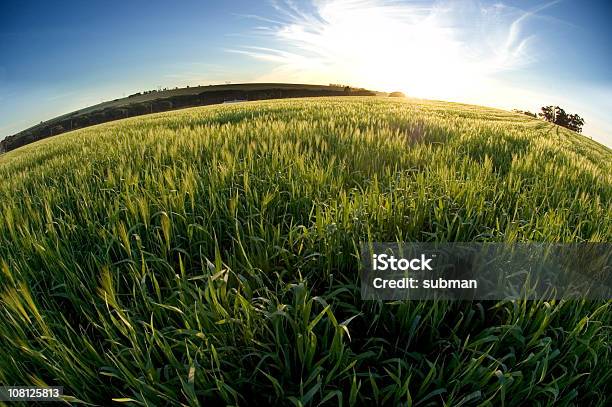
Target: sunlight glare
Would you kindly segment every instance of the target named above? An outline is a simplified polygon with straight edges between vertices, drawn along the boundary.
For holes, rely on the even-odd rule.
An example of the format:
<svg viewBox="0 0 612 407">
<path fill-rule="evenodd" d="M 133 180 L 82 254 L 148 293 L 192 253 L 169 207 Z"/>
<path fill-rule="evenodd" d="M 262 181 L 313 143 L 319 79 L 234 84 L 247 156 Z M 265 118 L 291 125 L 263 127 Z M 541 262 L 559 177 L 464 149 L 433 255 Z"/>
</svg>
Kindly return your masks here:
<svg viewBox="0 0 612 407">
<path fill-rule="evenodd" d="M 282 80 L 312 83 L 336 82 L 388 91 L 399 90 L 415 97 L 455 99 L 478 99 L 497 85 L 492 78 L 495 73 L 516 67 L 528 61 L 527 48 L 529 38 L 520 39 L 520 24 L 525 14 L 516 15 L 499 5 L 488 8 L 468 2 L 437 3 L 432 6 L 423 7 L 414 2 L 403 3 L 379 0 L 330 0 L 313 2 L 313 11 L 305 12 L 290 2 L 277 4 L 277 8 L 285 18 L 284 22 L 267 30 L 273 33 L 280 46 L 274 49 L 250 48 L 240 51 L 258 59 L 276 62 L 278 67 L 261 80 Z M 502 25 L 500 17 L 512 14 L 513 18 Z M 469 24 L 462 24 L 461 18 L 470 19 Z"/>
</svg>

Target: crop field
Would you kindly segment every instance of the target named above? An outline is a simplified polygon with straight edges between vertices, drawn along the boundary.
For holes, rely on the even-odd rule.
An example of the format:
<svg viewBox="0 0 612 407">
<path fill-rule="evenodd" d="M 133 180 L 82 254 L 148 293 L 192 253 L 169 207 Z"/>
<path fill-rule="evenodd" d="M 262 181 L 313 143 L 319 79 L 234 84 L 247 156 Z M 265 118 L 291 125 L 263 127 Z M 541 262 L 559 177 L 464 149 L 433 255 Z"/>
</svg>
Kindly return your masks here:
<svg viewBox="0 0 612 407">
<path fill-rule="evenodd" d="M 612 302 L 556 301 L 449 302 L 445 301 L 361 301 L 357 271 L 360 241 L 609 242 L 612 238 L 612 151 L 588 138 L 526 116 L 477 106 L 405 99 L 346 97 L 280 100 L 203 107 L 132 118 L 91 127 L 44 140 L 0 156 L 0 382 L 5 385 L 63 385 L 67 400 L 107 406 L 115 402 L 146 406 L 181 405 L 394 405 L 417 406 L 440 405 L 610 405 L 612 398 Z"/>
</svg>

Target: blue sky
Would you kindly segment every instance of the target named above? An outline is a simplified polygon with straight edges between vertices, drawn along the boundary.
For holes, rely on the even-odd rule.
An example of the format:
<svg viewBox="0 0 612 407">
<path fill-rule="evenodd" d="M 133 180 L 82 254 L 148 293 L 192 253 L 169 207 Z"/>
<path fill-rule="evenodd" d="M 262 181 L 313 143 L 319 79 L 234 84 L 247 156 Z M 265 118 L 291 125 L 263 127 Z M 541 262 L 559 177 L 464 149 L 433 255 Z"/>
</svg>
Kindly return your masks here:
<svg viewBox="0 0 612 407">
<path fill-rule="evenodd" d="M 546 104 L 557 104 L 586 118 L 584 134 L 612 147 L 612 42 L 612 6 L 605 1 L 395 1 L 391 0 L 225 1 L 92 1 L 0 2 L 0 139 L 39 122 L 70 111 L 146 89 L 191 85 L 263 81 L 319 83 L 346 83 L 385 91 L 400 90 L 411 96 L 481 104 L 508 109 L 515 108 L 535 110 Z"/>
</svg>

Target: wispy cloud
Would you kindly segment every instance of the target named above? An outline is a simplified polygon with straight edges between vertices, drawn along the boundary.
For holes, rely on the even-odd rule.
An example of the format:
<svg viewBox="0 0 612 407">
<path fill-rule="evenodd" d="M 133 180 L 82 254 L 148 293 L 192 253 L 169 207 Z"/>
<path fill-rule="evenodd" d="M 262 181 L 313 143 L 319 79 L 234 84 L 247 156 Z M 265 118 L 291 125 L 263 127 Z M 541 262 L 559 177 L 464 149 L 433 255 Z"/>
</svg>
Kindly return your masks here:
<svg viewBox="0 0 612 407">
<path fill-rule="evenodd" d="M 481 86 L 500 72 L 518 69 L 534 61 L 537 54 L 533 50 L 536 38 L 525 33 L 524 27 L 527 22 L 557 1 L 543 4 L 529 10 L 521 10 L 500 4 L 484 6 L 475 1 L 402 2 L 390 0 L 314 0 L 301 5 L 289 0 L 272 2 L 279 16 L 258 20 L 267 23 L 257 31 L 274 46 L 262 47 L 249 43 L 232 51 L 275 64 L 275 68 L 267 76 L 274 79 L 307 82 L 342 82 L 381 89 L 402 89 L 414 95 L 426 97 L 452 97 Z"/>
</svg>

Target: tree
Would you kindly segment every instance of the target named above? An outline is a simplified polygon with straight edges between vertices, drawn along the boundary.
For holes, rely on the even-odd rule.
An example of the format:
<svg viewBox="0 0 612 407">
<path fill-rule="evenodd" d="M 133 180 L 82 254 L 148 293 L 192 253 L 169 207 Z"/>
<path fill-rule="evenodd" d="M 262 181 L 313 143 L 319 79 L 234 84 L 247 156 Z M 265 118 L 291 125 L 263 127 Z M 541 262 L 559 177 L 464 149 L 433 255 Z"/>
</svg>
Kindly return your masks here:
<svg viewBox="0 0 612 407">
<path fill-rule="evenodd" d="M 543 119 L 547 121 L 569 129 L 574 131 L 580 133 L 585 122 L 578 114 L 569 114 L 563 109 L 558 106 L 554 106 L 545 106 L 541 108 L 542 113 L 539 113 L 539 116 Z"/>
<path fill-rule="evenodd" d="M 582 133 L 582 128 L 585 122 L 583 118 L 576 114 L 572 114 L 568 116 L 569 119 L 567 128 L 574 131 L 578 133 Z"/>
</svg>

